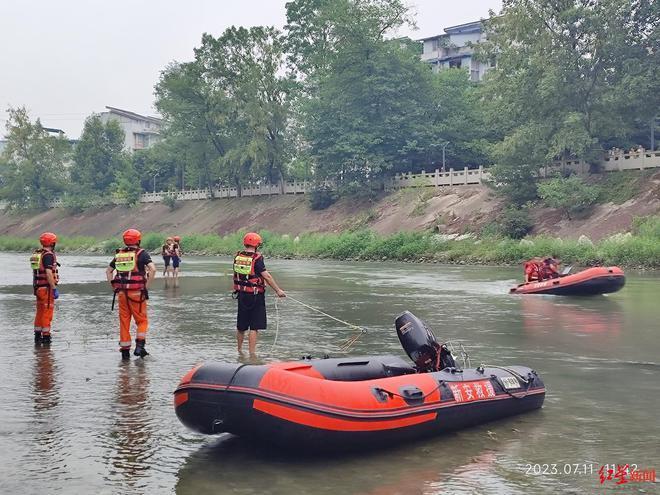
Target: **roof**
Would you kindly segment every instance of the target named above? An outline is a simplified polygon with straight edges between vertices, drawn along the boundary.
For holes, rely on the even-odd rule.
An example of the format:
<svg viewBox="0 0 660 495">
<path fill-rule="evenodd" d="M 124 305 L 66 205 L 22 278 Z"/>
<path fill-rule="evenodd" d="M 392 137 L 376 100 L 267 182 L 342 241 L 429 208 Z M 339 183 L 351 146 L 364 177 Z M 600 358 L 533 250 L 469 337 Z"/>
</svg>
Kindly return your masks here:
<svg viewBox="0 0 660 495">
<path fill-rule="evenodd" d="M 64 131 L 60 129 L 47 127 L 43 127 L 43 130 L 49 133 L 64 134 Z"/>
<path fill-rule="evenodd" d="M 446 37 L 452 34 L 460 34 L 474 32 L 481 32 L 483 28 L 482 21 L 480 20 L 449 27 L 444 29 L 445 33 L 427 37 L 426 38 L 418 39 L 418 41 L 424 41 Z"/>
<path fill-rule="evenodd" d="M 112 113 L 120 115 L 135 120 L 142 120 L 151 122 L 160 125 L 162 124 L 163 120 L 159 118 L 141 115 L 136 113 L 110 106 L 105 107 Z"/>
</svg>

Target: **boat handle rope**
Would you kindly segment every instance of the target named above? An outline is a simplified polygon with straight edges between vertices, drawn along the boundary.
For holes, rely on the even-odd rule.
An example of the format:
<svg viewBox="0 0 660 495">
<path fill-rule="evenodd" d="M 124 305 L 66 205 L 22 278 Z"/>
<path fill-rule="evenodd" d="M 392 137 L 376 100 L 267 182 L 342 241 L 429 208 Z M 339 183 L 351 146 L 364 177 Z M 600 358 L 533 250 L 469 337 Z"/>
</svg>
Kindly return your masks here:
<svg viewBox="0 0 660 495">
<path fill-rule="evenodd" d="M 527 385 L 530 381 L 527 379 L 519 373 L 512 369 L 500 366 L 495 365 L 483 364 L 483 363 L 479 366 L 482 368 L 491 368 L 500 369 L 507 372 Z"/>
<path fill-rule="evenodd" d="M 367 330 L 364 328 L 331 315 L 319 309 L 309 305 L 301 301 L 290 296 L 287 296 L 287 298 L 315 312 L 349 327 L 357 331 L 356 333 L 347 338 L 340 346 L 340 351 L 347 352 L 358 341 L 362 334 L 366 334 Z"/>
</svg>

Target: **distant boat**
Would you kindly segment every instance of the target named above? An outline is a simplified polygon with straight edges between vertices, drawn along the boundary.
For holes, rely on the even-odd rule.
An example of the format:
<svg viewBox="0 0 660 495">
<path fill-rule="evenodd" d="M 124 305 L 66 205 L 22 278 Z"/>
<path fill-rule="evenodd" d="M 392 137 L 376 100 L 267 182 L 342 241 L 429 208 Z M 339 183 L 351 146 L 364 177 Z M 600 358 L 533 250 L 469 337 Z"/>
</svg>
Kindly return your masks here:
<svg viewBox="0 0 660 495">
<path fill-rule="evenodd" d="M 611 267 L 595 267 L 584 270 L 577 273 L 539 281 L 524 283 L 510 289 L 510 294 L 541 294 L 564 295 L 596 295 L 616 292 L 625 286 L 625 276 L 623 270 L 615 266 Z"/>
</svg>

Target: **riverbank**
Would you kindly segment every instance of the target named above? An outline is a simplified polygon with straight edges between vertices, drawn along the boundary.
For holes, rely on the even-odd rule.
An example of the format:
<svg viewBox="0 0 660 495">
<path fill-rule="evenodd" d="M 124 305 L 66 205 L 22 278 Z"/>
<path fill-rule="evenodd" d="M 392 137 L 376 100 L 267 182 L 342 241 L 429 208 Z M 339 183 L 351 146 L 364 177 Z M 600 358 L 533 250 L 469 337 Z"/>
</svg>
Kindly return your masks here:
<svg viewBox="0 0 660 495">
<path fill-rule="evenodd" d="M 359 230 L 340 233 L 305 233 L 297 236 L 261 231 L 264 241 L 262 250 L 266 256 L 285 258 L 310 258 L 348 260 L 367 260 L 441 263 L 509 265 L 518 264 L 532 257 L 552 254 L 560 258 L 563 263 L 583 266 L 602 265 L 616 265 L 627 268 L 660 269 L 660 215 L 635 220 L 632 233 L 615 235 L 596 242 L 584 237 L 576 240 L 537 236 L 519 240 L 489 236 L 478 238 L 471 235 L 443 235 L 424 232 L 401 232 L 390 235 L 381 235 L 369 230 Z M 222 236 L 214 234 L 195 234 L 183 235 L 181 244 L 186 253 L 204 255 L 232 255 L 241 245 L 242 231 Z M 120 244 L 119 238 L 101 239 L 90 237 L 64 237 L 58 243 L 59 252 L 112 254 Z M 0 236 L 0 251 L 29 251 L 35 248 L 35 238 Z M 146 233 L 143 237 L 143 248 L 158 254 L 166 234 Z"/>
</svg>

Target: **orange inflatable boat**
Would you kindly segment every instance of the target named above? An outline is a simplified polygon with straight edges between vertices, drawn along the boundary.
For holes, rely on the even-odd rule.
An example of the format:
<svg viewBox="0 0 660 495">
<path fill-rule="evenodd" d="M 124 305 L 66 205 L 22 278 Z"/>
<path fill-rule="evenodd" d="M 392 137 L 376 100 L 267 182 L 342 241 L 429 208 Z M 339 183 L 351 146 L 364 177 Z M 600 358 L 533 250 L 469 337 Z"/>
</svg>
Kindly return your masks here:
<svg viewBox="0 0 660 495">
<path fill-rule="evenodd" d="M 584 270 L 574 274 L 565 275 L 540 281 L 535 281 L 518 285 L 510 289 L 510 294 L 542 294 L 565 295 L 595 295 L 615 292 L 621 289 L 625 284 L 625 275 L 619 267 L 613 266 L 611 267 L 595 267 Z"/>
<path fill-rule="evenodd" d="M 310 448 L 315 450 L 369 448 L 437 434 L 540 408 L 545 398 L 545 386 L 535 370 L 522 366 L 499 367 L 493 366 L 463 369 L 457 366 L 447 346 L 438 344 L 429 328 L 407 311 L 397 318 L 396 325 L 399 338 L 415 365 L 395 356 L 372 356 L 348 358 L 316 359 L 261 365 L 207 363 L 194 368 L 184 376 L 174 394 L 175 413 L 183 424 L 199 433 L 212 434 L 226 432 L 289 448 Z"/>
</svg>

